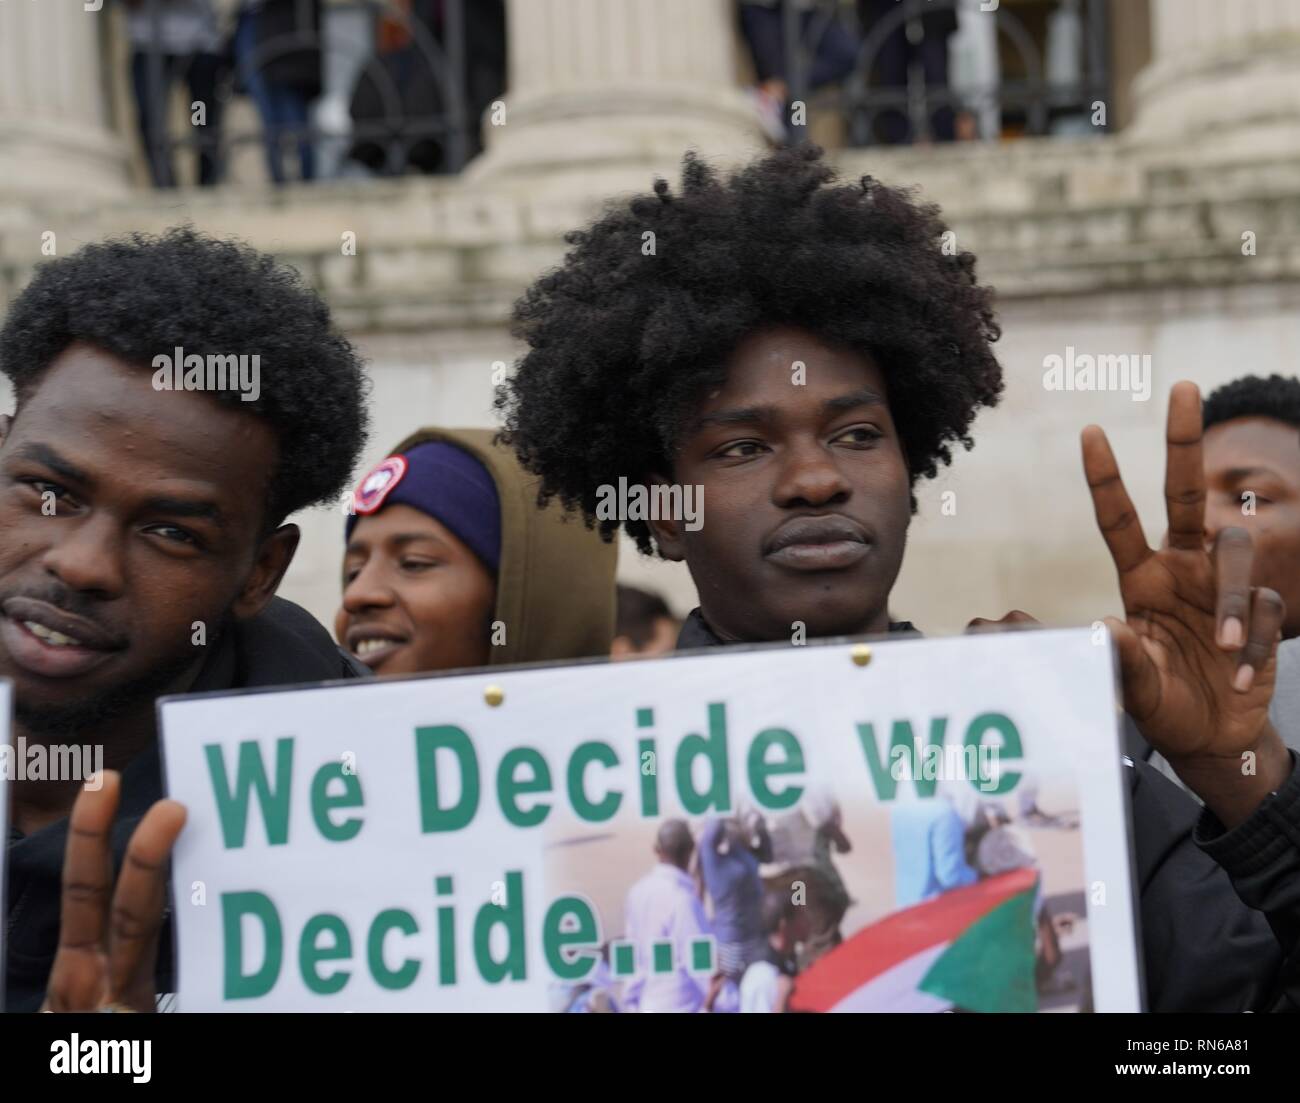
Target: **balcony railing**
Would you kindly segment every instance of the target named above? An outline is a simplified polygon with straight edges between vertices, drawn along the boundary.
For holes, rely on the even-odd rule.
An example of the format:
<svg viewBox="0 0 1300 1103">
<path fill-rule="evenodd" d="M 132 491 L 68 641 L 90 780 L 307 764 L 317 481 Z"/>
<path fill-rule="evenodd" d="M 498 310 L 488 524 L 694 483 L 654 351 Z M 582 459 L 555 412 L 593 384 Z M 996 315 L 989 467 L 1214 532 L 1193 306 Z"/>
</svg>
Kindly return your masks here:
<svg viewBox="0 0 1300 1103">
<path fill-rule="evenodd" d="M 262 8 L 241 7 L 237 26 L 220 29 L 221 50 L 211 57 L 208 48 L 180 58 L 169 51 L 176 38 L 171 0 L 136 0 L 132 8 L 133 79 L 141 138 L 155 185 L 174 183 L 172 160 L 179 150 L 194 150 L 200 157 L 200 183 L 220 182 L 236 147 L 263 145 L 270 174 L 276 182 L 336 175 L 345 164 L 360 172 L 393 175 L 408 171 L 457 173 L 475 152 L 481 103 L 473 103 L 467 80 L 466 0 L 361 0 L 325 6 L 318 0 L 265 0 Z M 203 100 L 203 114 L 184 129 L 168 126 L 170 101 L 177 82 L 188 84 L 194 108 Z M 233 129 L 227 124 L 232 96 L 248 94 L 259 111 L 260 127 Z M 493 0 L 475 0 L 477 17 L 493 6 Z M 318 87 L 312 88 L 312 67 L 318 70 Z M 194 93 L 212 87 L 207 98 Z"/>
<path fill-rule="evenodd" d="M 834 111 L 844 120 L 846 137 L 854 145 L 942 140 L 953 137 L 950 120 L 961 113 L 967 117 L 966 137 L 995 138 L 1006 130 L 1040 136 L 1073 124 L 1075 129 L 1106 130 L 1106 113 L 1095 108 L 1109 96 L 1107 0 L 1058 0 L 1054 6 L 1038 4 L 1038 12 L 1059 23 L 1051 30 L 1034 35 L 1013 0 L 895 0 L 891 2 L 819 0 L 801 4 L 788 0 L 782 6 L 786 76 L 790 102 L 804 101 L 812 112 Z M 941 18 L 948 34 L 956 23 L 967 41 L 980 42 L 971 32 L 981 31 L 985 58 L 995 69 L 993 77 L 949 72 L 942 83 L 934 81 L 933 48 L 946 52 L 946 45 L 932 42 L 929 59 L 921 49 Z M 858 42 L 856 60 L 841 80 L 820 89 L 811 88 L 809 80 L 821 41 L 836 22 Z M 1054 66 L 1044 60 L 1048 46 L 1053 46 Z M 991 31 L 975 20 L 992 21 Z M 801 137 L 801 128 L 793 128 L 792 137 Z"/>
</svg>

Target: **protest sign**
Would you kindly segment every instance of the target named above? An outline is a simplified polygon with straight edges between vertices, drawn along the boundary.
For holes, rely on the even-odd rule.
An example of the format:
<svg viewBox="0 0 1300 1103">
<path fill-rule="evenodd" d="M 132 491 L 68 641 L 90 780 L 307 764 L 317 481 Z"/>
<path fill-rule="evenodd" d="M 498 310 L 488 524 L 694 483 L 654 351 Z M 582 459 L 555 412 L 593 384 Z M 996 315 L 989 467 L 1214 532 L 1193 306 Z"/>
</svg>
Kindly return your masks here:
<svg viewBox="0 0 1300 1103">
<path fill-rule="evenodd" d="M 168 792 L 190 811 L 173 863 L 181 1010 L 396 1010 L 695 1009 L 708 999 L 719 1010 L 766 998 L 774 962 L 794 976 L 791 1009 L 1137 1010 L 1140 1004 L 1126 795 L 1121 770 L 1111 646 L 1085 630 L 1046 630 L 942 639 L 739 649 L 620 664 L 585 664 L 171 699 L 159 703 Z M 703 864 L 702 904 L 682 841 Z M 657 861 L 656 843 L 684 868 Z"/>
</svg>

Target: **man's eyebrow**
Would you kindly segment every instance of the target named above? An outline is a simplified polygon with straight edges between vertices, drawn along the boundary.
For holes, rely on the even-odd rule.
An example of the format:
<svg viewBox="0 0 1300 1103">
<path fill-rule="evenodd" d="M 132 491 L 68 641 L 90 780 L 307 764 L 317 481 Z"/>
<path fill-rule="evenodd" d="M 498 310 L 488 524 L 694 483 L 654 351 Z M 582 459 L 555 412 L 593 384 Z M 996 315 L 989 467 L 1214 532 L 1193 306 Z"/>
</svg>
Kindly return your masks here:
<svg viewBox="0 0 1300 1103">
<path fill-rule="evenodd" d="M 1280 474 L 1276 469 L 1263 465 L 1249 465 L 1229 468 L 1222 474 L 1226 481 L 1239 482 L 1260 475 L 1272 476 L 1276 477 Z"/>
<path fill-rule="evenodd" d="M 147 500 L 143 505 L 143 511 L 150 513 L 164 514 L 169 516 L 210 520 L 219 525 L 225 525 L 225 515 L 217 504 L 208 500 L 161 497 L 155 497 Z"/>
<path fill-rule="evenodd" d="M 692 427 L 694 431 L 710 426 L 721 426 L 758 423 L 772 419 L 771 407 L 739 407 L 717 411 L 697 417 Z"/>
<path fill-rule="evenodd" d="M 64 479 L 85 486 L 91 486 L 94 482 L 92 477 L 65 459 L 50 446 L 36 442 L 30 442 L 19 445 L 15 450 L 14 457 L 43 465 Z"/>
<path fill-rule="evenodd" d="M 754 406 L 719 410 L 698 417 L 692 425 L 693 432 L 711 426 L 724 426 L 742 424 L 755 424 L 772 420 L 774 412 L 771 406 Z M 826 412 L 837 412 L 872 405 L 884 405 L 884 397 L 867 386 L 827 400 L 823 405 Z"/>
<path fill-rule="evenodd" d="M 824 404 L 824 408 L 829 412 L 847 411 L 863 406 L 884 405 L 885 401 L 882 395 L 867 387 L 863 387 L 839 396 L 827 400 Z"/>
</svg>

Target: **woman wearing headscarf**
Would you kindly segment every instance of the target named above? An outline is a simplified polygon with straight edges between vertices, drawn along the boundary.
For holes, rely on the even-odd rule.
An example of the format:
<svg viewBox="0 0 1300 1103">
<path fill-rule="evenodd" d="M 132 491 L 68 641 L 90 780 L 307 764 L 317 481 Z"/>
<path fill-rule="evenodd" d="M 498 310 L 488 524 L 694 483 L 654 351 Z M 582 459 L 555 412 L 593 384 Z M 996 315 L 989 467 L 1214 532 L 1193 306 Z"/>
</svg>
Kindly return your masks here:
<svg viewBox="0 0 1300 1103">
<path fill-rule="evenodd" d="M 493 443 L 493 431 L 427 428 L 408 437 L 366 475 L 354 492 L 343 565 L 343 600 L 335 621 L 336 637 L 344 647 L 381 676 L 521 662 L 553 662 L 608 654 L 614 623 L 616 549 L 557 503 L 538 508 L 536 480 L 522 470 L 512 452 Z"/>
</svg>

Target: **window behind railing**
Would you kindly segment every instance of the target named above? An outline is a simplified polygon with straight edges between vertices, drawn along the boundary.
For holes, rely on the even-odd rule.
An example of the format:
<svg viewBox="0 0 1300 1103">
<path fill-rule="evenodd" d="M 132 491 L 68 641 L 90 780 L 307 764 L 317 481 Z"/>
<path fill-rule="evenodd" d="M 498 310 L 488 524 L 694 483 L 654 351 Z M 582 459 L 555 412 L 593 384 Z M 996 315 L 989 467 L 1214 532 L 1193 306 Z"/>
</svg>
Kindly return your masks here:
<svg viewBox="0 0 1300 1103">
<path fill-rule="evenodd" d="M 1098 133 L 1109 127 L 1106 106 L 1109 94 L 1107 0 L 783 0 L 780 5 L 789 104 L 803 103 L 812 116 L 824 111 L 839 115 L 847 142 L 854 145 L 891 144 L 1029 135 Z"/>
<path fill-rule="evenodd" d="M 478 150 L 478 121 L 483 110 L 505 90 L 505 0 L 155 0 L 126 0 L 132 52 L 132 80 L 140 135 L 153 183 L 167 187 L 175 182 L 173 160 L 181 150 L 197 153 L 199 183 L 213 185 L 225 177 L 233 150 L 248 145 L 263 147 L 267 174 L 274 182 L 356 175 L 396 175 L 407 172 L 457 173 Z M 255 126 L 232 126 L 228 106 L 243 95 L 257 108 Z M 169 105 L 179 86 L 191 108 L 187 128 L 169 126 Z"/>
</svg>

